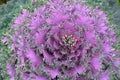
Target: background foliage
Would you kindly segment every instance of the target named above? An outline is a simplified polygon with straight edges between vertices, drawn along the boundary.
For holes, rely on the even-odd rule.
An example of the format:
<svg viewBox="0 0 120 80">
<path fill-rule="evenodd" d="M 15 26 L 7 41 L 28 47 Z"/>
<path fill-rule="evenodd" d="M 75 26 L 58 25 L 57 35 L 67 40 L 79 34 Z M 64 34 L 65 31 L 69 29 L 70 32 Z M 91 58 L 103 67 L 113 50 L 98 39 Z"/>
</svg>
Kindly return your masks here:
<svg viewBox="0 0 120 80">
<path fill-rule="evenodd" d="M 8 27 L 9 22 L 11 21 L 14 16 L 15 16 L 16 12 L 20 10 L 21 6 L 29 2 L 29 0 L 11 0 L 6 3 L 8 4 L 4 4 L 0 6 L 0 29 L 2 29 Z"/>
<path fill-rule="evenodd" d="M 8 1 L 10 0 L 0 0 L 0 4 L 3 4 L 7 2 Z"/>
</svg>

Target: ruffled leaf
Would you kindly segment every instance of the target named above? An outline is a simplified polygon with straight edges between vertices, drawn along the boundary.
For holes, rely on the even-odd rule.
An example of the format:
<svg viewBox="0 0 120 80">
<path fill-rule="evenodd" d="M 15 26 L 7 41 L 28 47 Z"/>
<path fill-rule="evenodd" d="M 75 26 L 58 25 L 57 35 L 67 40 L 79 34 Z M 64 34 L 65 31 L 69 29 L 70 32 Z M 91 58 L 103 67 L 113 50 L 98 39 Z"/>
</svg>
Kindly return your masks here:
<svg viewBox="0 0 120 80">
<path fill-rule="evenodd" d="M 28 59 L 29 57 L 30 62 L 34 65 L 39 65 L 41 62 L 41 58 L 35 54 L 35 53 L 32 49 L 28 49 L 27 51 L 26 49 L 26 55 Z"/>
<path fill-rule="evenodd" d="M 36 42 L 36 46 L 37 44 L 38 46 L 44 43 L 46 38 L 46 34 L 45 30 L 40 30 L 40 33 L 36 33 L 36 40 L 35 38 Z"/>
</svg>

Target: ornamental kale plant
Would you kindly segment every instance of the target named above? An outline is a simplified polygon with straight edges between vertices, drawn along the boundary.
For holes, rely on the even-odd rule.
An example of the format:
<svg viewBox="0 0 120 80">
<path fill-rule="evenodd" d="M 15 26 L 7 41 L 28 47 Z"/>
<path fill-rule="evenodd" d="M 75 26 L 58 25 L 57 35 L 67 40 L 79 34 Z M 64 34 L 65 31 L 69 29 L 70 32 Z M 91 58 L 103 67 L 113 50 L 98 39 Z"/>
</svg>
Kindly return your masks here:
<svg viewBox="0 0 120 80">
<path fill-rule="evenodd" d="M 30 10 L 24 9 L 21 14 L 18 15 L 14 21 L 14 23 L 11 27 L 11 31 L 10 36 L 11 34 L 12 45 L 11 47 L 14 53 L 13 54 L 10 60 L 7 65 L 8 73 L 11 77 L 11 80 L 17 79 L 24 80 L 92 80 L 111 80 L 110 75 L 114 73 L 115 74 L 119 75 L 120 71 L 119 69 L 120 63 L 120 58 L 119 51 L 114 48 L 114 47 L 118 41 L 115 34 L 114 30 L 110 27 L 109 20 L 106 14 L 101 10 L 97 7 L 93 8 L 83 4 L 82 2 L 78 3 L 77 1 L 71 2 L 68 0 L 52 0 L 48 2 L 43 6 L 35 9 L 33 13 L 29 11 Z"/>
</svg>

